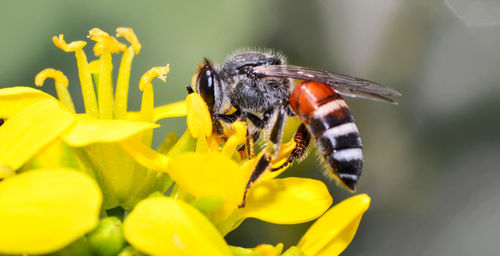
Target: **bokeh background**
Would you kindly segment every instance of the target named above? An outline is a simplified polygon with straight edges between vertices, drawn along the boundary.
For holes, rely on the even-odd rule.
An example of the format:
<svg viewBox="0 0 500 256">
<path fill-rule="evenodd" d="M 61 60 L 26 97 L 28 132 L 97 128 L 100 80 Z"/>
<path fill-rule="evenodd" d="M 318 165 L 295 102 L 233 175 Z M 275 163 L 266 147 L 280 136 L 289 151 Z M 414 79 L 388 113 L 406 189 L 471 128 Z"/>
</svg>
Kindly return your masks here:
<svg viewBox="0 0 500 256">
<path fill-rule="evenodd" d="M 119 26 L 133 27 L 144 48 L 134 60 L 131 84 L 137 85 L 141 75 L 152 66 L 171 64 L 171 72 L 165 85 L 155 80 L 156 103 L 160 105 L 183 99 L 186 95 L 185 88 L 202 57 L 208 57 L 219 64 L 234 50 L 242 48 L 269 48 L 281 51 L 287 55 L 290 63 L 362 77 L 388 85 L 403 93 L 398 106 L 356 99 L 346 99 L 354 114 L 364 142 L 365 166 L 358 192 L 370 194 L 373 203 L 363 219 L 357 234 L 344 255 L 495 255 L 499 252 L 500 222 L 500 99 L 500 2 L 488 0 L 377 0 L 302 1 L 298 0 L 194 1 L 48 1 L 0 1 L 0 86 L 33 85 L 35 75 L 44 68 L 51 67 L 62 70 L 69 78 L 74 100 L 81 99 L 74 57 L 56 48 L 51 41 L 51 36 L 63 33 L 67 41 L 84 39 L 91 28 L 98 27 L 111 33 Z M 260 243 L 285 243 L 285 248 L 294 245 L 310 224 L 279 226 L 248 219 L 240 228 L 226 237 L 231 244 L 252 247 Z M 322 166 L 313 155 L 287 171 L 286 175 L 318 178 L 328 183 L 336 204 L 351 195 L 321 175 Z M 185 128 L 185 119 L 180 118 L 165 120 L 155 134 L 157 146 L 169 130 L 180 134 Z M 134 88 L 130 94 L 131 109 L 138 109 L 139 90 Z M 44 90 L 54 94 L 52 86 L 44 86 Z M 82 101 L 76 101 L 77 109 L 83 110 Z"/>
</svg>

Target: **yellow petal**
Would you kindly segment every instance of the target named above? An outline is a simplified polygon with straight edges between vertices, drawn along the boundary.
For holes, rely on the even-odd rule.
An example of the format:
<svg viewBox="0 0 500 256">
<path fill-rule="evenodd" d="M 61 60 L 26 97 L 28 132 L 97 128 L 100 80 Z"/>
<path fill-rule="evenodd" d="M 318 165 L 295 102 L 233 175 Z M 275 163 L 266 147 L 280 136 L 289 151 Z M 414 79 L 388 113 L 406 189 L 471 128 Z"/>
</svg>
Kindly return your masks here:
<svg viewBox="0 0 500 256">
<path fill-rule="evenodd" d="M 60 104 L 57 101 L 48 99 L 37 102 L 24 109 L 5 122 L 0 128 L 0 165 L 6 165 L 15 171 L 35 154 L 55 139 L 74 122 L 74 116 L 70 113 Z"/>
<path fill-rule="evenodd" d="M 245 169 L 239 167 L 237 163 L 232 160 L 228 157 L 218 152 L 209 152 L 204 154 L 198 153 L 186 153 L 173 158 L 171 160 L 167 171 L 170 175 L 181 187 L 184 190 L 198 198 L 209 196 L 219 196 L 225 199 L 223 214 L 228 214 L 240 204 L 242 199 L 245 186 L 248 180 L 249 174 Z"/>
<path fill-rule="evenodd" d="M 211 135 L 212 131 L 212 123 L 209 110 L 207 106 L 199 94 L 195 93 L 192 93 L 187 96 L 186 100 L 187 114 L 187 125 L 189 130 L 191 134 L 194 138 L 198 138 L 199 136 L 203 136 L 207 137 Z"/>
<path fill-rule="evenodd" d="M 186 105 L 185 101 L 181 101 L 177 102 L 166 105 L 161 106 L 154 108 L 154 122 L 165 118 L 176 117 L 186 116 L 187 114 Z"/>
<path fill-rule="evenodd" d="M 145 130 L 152 129 L 159 126 L 158 125 L 150 123 L 121 120 L 102 120 L 94 119 L 86 115 L 78 115 L 76 124 L 62 134 L 62 136 L 66 143 L 72 146 L 78 147 L 94 143 L 101 142 L 107 143 L 120 141 L 128 138 Z"/>
<path fill-rule="evenodd" d="M 156 151 L 145 145 L 140 141 L 136 138 L 131 138 L 120 142 L 120 145 L 127 153 L 133 157 L 135 161 L 147 168 L 158 171 L 165 171 L 170 158 Z"/>
<path fill-rule="evenodd" d="M 247 199 L 246 207 L 242 209 L 242 216 L 257 218 L 269 222 L 279 224 L 293 224 L 306 222 L 315 219 L 323 214 L 333 202 L 326 186 L 321 181 L 310 179 L 290 177 L 290 178 L 266 180 L 259 183 L 250 189 Z"/>
<path fill-rule="evenodd" d="M 335 206 L 314 223 L 298 243 L 298 247 L 308 255 L 339 255 L 348 245 L 352 240 L 360 223 L 362 216 L 369 206 L 370 202 L 370 197 L 364 193 L 345 200 Z"/>
<path fill-rule="evenodd" d="M 91 230 L 95 227 L 98 221 L 101 201 L 101 196 L 98 185 L 91 179 L 84 175 L 69 169 L 41 169 L 24 173 L 8 179 L 0 183 L 0 253 L 11 254 L 39 254 L 48 253 L 62 248 Z"/>
<path fill-rule="evenodd" d="M 191 206 L 179 200 L 165 197 L 157 197 L 142 200 L 124 221 L 124 233 L 128 242 L 141 251 L 147 254 L 154 255 L 231 255 L 228 246 L 222 237 L 211 223 L 199 212 Z"/>
<path fill-rule="evenodd" d="M 55 98 L 48 94 L 47 94 L 40 90 L 35 89 L 28 87 L 11 87 L 0 89 L 0 118 L 8 119 L 14 115 L 18 112 L 32 104 L 41 100 L 50 99 L 56 100 Z"/>
</svg>

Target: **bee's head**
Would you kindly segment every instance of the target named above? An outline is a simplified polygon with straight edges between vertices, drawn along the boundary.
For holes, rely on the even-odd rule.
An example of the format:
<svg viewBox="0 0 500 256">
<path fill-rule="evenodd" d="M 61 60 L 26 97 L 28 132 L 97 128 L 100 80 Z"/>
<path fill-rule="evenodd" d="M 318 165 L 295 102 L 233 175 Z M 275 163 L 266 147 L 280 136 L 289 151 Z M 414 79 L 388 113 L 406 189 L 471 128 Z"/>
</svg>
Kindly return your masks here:
<svg viewBox="0 0 500 256">
<path fill-rule="evenodd" d="M 212 115 L 218 109 L 222 103 L 222 99 L 223 93 L 219 76 L 212 64 L 209 60 L 205 58 L 203 63 L 200 66 L 198 70 L 195 84 L 196 90 L 200 95 L 203 99 L 207 105 Z"/>
</svg>

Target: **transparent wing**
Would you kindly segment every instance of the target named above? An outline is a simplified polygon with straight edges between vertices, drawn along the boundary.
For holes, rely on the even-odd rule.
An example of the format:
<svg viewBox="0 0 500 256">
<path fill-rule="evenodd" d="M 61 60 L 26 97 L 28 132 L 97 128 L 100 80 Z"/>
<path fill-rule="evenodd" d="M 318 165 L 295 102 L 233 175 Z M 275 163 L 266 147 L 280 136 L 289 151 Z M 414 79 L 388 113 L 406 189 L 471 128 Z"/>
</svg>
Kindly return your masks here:
<svg viewBox="0 0 500 256">
<path fill-rule="evenodd" d="M 289 65 L 270 65 L 266 66 L 258 66 L 252 67 L 252 74 L 258 77 L 279 77 L 315 81 L 329 85 L 338 93 L 345 96 L 363 98 L 397 104 L 391 97 L 401 96 L 400 93 L 393 89 L 371 81 L 344 75 L 297 66 Z"/>
</svg>

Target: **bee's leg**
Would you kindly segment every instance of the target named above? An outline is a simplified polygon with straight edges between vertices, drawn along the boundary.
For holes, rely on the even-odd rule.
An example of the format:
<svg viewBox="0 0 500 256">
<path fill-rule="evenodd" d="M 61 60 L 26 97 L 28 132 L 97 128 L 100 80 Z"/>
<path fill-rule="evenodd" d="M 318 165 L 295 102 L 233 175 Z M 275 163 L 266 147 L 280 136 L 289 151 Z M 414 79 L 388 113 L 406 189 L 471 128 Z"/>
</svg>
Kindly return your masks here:
<svg viewBox="0 0 500 256">
<path fill-rule="evenodd" d="M 277 115 L 270 133 L 269 140 L 266 151 L 259 160 L 257 164 L 250 177 L 245 189 L 242 202 L 239 206 L 239 208 L 245 207 L 246 196 L 250 187 L 261 175 L 265 171 L 270 168 L 270 164 L 273 159 L 277 156 L 281 144 L 281 140 L 283 132 L 284 127 L 286 123 L 286 112 L 284 108 L 280 108 L 277 113 Z"/>
<path fill-rule="evenodd" d="M 252 134 L 250 134 L 250 130 L 248 126 L 249 122 L 247 121 L 250 120 L 253 124 L 253 122 L 249 116 L 250 115 L 254 116 L 253 115 L 247 112 L 242 112 L 239 118 L 239 119 L 243 121 L 247 124 L 246 137 L 246 141 L 244 147 L 241 149 L 247 152 L 246 153 L 249 159 L 251 159 L 255 157 L 254 150 L 254 142 Z"/>
<path fill-rule="evenodd" d="M 187 84 L 186 89 L 189 95 L 190 94 L 194 92 L 193 88 L 189 85 L 188 86 Z"/>
<path fill-rule="evenodd" d="M 255 140 L 254 139 L 254 135 L 253 137 L 251 133 L 250 135 L 249 129 L 247 128 L 246 138 L 246 142 L 245 147 L 247 150 L 247 155 L 249 159 L 253 159 L 255 156 L 254 148 L 254 144 Z"/>
<path fill-rule="evenodd" d="M 249 121 L 259 130 L 261 130 L 266 127 L 267 123 L 268 124 L 271 113 L 270 111 L 266 111 L 264 114 L 262 119 L 249 112 L 245 112 L 244 114 Z M 259 138 L 260 132 L 258 131 L 251 134 L 250 133 L 249 129 L 247 129 L 247 142 L 244 147 L 246 147 L 249 159 L 251 159 L 255 157 L 254 149 L 254 145 L 255 141 Z"/>
<path fill-rule="evenodd" d="M 217 120 L 220 120 L 225 122 L 228 123 L 233 123 L 240 118 L 242 114 L 240 110 L 238 109 L 236 109 L 236 110 L 234 113 L 225 115 L 226 114 L 217 114 L 213 117 Z"/>
<path fill-rule="evenodd" d="M 248 119 L 258 128 L 261 129 L 265 128 L 268 123 L 271 116 L 272 111 L 266 111 L 265 113 L 264 111 L 263 117 L 262 119 L 251 113 L 247 112 L 245 114 Z"/>
<path fill-rule="evenodd" d="M 278 167 L 271 169 L 272 172 L 282 170 L 280 169 L 284 168 L 293 162 L 293 159 L 299 159 L 305 152 L 310 142 L 310 135 L 304 123 L 302 123 L 298 128 L 294 136 L 294 140 L 296 144 L 289 157 L 286 162 L 285 162 L 281 165 Z"/>
</svg>

